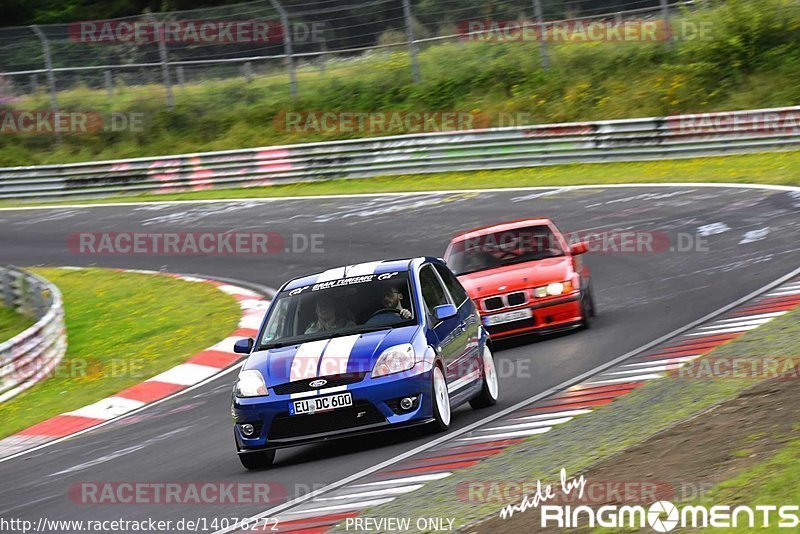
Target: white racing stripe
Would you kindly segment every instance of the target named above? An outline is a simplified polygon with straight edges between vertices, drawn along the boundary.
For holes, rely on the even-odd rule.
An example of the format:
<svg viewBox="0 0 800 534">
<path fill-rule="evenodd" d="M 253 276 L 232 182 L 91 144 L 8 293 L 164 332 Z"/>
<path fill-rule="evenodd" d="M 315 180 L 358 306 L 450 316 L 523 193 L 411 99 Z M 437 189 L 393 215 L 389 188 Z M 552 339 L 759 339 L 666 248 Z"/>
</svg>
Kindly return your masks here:
<svg viewBox="0 0 800 534">
<path fill-rule="evenodd" d="M 454 381 L 447 386 L 448 392 L 453 392 L 458 390 L 472 382 L 477 379 L 480 375 L 480 370 L 476 368 L 476 370 Z"/>
<path fill-rule="evenodd" d="M 346 373 L 350 357 L 353 347 L 360 337 L 359 334 L 331 339 L 324 351 L 321 360 L 318 376 L 322 377 Z"/>
<path fill-rule="evenodd" d="M 347 278 L 366 275 L 373 274 L 378 265 L 382 264 L 382 261 L 375 261 L 373 262 L 368 262 L 359 264 L 352 266 L 348 266 L 346 270 L 346 276 Z"/>
<path fill-rule="evenodd" d="M 322 340 L 314 341 L 301 344 L 298 348 L 291 363 L 290 380 L 291 381 L 315 378 L 317 375 L 318 366 L 324 350 L 329 341 L 327 338 Z"/>
<path fill-rule="evenodd" d="M 318 283 L 335 280 L 339 279 L 344 277 L 344 267 L 340 267 L 333 269 L 327 270 L 320 274 L 314 283 Z"/>
</svg>

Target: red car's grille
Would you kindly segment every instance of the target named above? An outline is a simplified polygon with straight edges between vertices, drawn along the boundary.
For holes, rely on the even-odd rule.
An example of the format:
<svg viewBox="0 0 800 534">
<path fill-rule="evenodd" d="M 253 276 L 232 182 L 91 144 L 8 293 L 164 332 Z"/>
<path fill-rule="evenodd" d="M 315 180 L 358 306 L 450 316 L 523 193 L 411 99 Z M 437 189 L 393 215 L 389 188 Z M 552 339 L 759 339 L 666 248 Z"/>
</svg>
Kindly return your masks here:
<svg viewBox="0 0 800 534">
<path fill-rule="evenodd" d="M 491 297 L 483 300 L 483 305 L 487 311 L 491 311 L 501 309 L 505 306 L 502 298 L 498 296 L 499 297 Z"/>
</svg>

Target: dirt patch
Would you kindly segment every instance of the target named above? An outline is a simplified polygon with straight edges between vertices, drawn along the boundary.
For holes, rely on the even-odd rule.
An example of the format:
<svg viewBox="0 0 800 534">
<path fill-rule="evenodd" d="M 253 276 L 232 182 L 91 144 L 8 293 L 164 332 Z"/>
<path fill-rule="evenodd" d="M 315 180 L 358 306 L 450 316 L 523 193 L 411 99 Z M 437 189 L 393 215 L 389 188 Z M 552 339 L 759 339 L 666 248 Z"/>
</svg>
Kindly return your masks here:
<svg viewBox="0 0 800 534">
<path fill-rule="evenodd" d="M 556 504 L 586 504 L 594 508 L 607 504 L 645 505 L 662 499 L 674 502 L 689 502 L 697 500 L 713 486 L 768 458 L 788 441 L 800 437 L 800 412 L 796 408 L 800 403 L 800 388 L 796 379 L 763 381 L 736 397 L 700 415 L 653 436 L 644 442 L 600 462 L 585 472 L 587 487 L 583 499 L 578 500 L 573 497 L 557 498 Z M 512 534 L 549 531 L 540 526 L 539 509 L 532 508 L 504 520 L 497 517 L 466 529 L 470 533 Z M 551 482 L 554 488 L 559 486 L 559 481 L 543 481 L 543 485 Z"/>
</svg>

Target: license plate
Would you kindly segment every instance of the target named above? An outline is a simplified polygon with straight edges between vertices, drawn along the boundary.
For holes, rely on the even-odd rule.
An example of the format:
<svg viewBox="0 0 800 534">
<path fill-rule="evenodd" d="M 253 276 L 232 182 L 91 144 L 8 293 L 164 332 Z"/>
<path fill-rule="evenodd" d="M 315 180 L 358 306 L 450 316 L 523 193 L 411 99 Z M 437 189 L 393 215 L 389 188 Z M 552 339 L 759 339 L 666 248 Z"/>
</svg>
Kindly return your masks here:
<svg viewBox="0 0 800 534">
<path fill-rule="evenodd" d="M 498 314 L 486 316 L 484 319 L 485 326 L 490 326 L 522 320 L 531 318 L 533 315 L 532 310 L 528 308 L 523 308 L 525 309 L 516 310 Z"/>
<path fill-rule="evenodd" d="M 327 411 L 345 407 L 352 406 L 352 393 L 344 393 L 327 396 L 294 401 L 290 405 L 290 415 L 312 414 L 318 412 Z"/>
</svg>

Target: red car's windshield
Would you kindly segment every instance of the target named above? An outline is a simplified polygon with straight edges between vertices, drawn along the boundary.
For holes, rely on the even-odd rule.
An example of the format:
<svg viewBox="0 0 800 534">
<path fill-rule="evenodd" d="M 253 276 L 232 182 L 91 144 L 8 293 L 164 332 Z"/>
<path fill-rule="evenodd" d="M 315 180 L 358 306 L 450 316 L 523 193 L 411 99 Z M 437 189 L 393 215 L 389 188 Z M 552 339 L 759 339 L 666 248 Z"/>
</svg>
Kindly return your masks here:
<svg viewBox="0 0 800 534">
<path fill-rule="evenodd" d="M 483 235 L 472 238 L 463 239 L 453 243 L 445 259 L 452 270 L 458 275 L 520 263 L 565 255 L 557 238 L 548 226 L 544 225 L 533 226 Z"/>
</svg>

